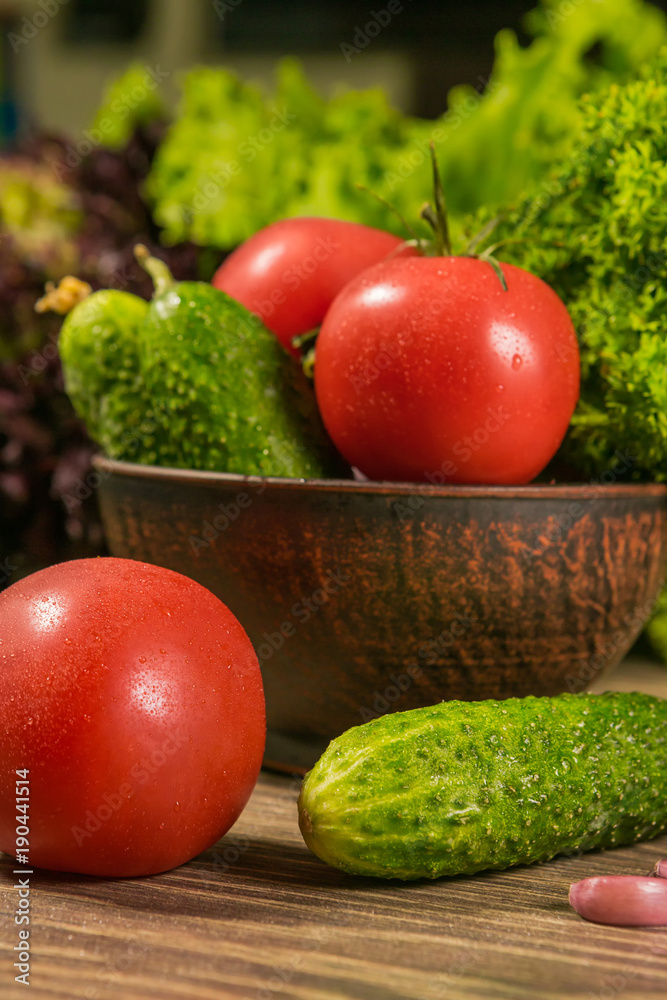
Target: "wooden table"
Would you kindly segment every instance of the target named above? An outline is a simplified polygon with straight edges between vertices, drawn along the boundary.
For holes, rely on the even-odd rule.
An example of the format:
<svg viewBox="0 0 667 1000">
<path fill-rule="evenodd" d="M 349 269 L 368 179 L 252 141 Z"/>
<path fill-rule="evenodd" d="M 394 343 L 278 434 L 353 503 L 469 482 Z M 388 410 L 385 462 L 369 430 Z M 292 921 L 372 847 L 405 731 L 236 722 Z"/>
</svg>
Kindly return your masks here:
<svg viewBox="0 0 667 1000">
<path fill-rule="evenodd" d="M 496 1000 L 551 1000 L 555 998 L 618 1000 L 667 997 L 667 929 L 607 928 L 583 922 L 567 904 L 568 885 L 579 878 L 601 873 L 647 873 L 658 858 L 667 855 L 667 837 L 631 848 L 556 860 L 548 864 L 462 878 L 404 884 L 349 877 L 322 864 L 307 851 L 297 828 L 295 804 L 299 780 L 265 773 L 236 828 L 215 847 L 175 871 L 154 877 L 120 881 L 37 872 L 31 878 L 31 986 L 15 985 L 12 949 L 17 939 L 13 918 L 17 903 L 12 861 L 3 856 L 0 865 L 0 997 L 12 1000 L 19 997 L 100 1000 L 220 1000 L 224 998 L 324 1000 Z M 640 689 L 667 696 L 667 670 L 643 664 L 625 665 L 604 687 Z"/>
</svg>

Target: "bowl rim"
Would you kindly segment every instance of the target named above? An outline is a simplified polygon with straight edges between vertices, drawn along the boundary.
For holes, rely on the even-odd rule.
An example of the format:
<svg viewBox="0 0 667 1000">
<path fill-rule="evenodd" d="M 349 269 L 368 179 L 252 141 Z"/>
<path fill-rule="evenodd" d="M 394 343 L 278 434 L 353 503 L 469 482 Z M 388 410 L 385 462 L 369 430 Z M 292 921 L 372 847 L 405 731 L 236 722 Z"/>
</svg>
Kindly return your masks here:
<svg viewBox="0 0 667 1000">
<path fill-rule="evenodd" d="M 212 486 L 265 484 L 275 490 L 292 490 L 298 492 L 330 493 L 381 496 L 414 496 L 438 498 L 475 498 L 480 500 L 496 498 L 515 499 L 568 499 L 590 501 L 602 498 L 643 497 L 667 497 L 667 484 L 653 483 L 605 483 L 592 479 L 584 483 L 536 484 L 521 485 L 438 485 L 423 483 L 360 481 L 352 479 L 300 479 L 193 470 L 140 464 L 116 460 L 98 454 L 93 457 L 93 466 L 107 478 L 112 475 L 121 477 L 177 483 L 186 483 Z"/>
</svg>

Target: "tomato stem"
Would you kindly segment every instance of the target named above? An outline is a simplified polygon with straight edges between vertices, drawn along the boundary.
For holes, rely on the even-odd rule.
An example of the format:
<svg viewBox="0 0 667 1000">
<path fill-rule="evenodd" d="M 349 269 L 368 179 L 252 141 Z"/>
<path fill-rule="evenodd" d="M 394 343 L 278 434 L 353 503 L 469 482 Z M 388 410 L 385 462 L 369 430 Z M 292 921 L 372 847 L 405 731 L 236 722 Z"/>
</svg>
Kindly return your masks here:
<svg viewBox="0 0 667 1000">
<path fill-rule="evenodd" d="M 314 378 L 314 374 L 316 353 L 316 348 L 314 344 L 306 353 L 303 357 L 301 362 L 304 375 L 311 380 Z"/>
<path fill-rule="evenodd" d="M 421 238 L 414 238 L 416 239 L 407 240 L 400 244 L 389 253 L 385 259 L 388 260 L 392 260 L 406 248 L 415 248 L 423 254 L 431 247 L 429 241 Z"/>
<path fill-rule="evenodd" d="M 295 348 L 299 349 L 311 342 L 316 340 L 319 333 L 320 327 L 317 327 L 313 329 L 291 338 L 291 343 Z"/>
<path fill-rule="evenodd" d="M 503 291 L 508 291 L 507 282 L 499 262 L 496 258 L 491 255 L 487 250 L 481 254 L 473 254 L 469 256 L 475 257 L 480 260 L 488 262 L 490 264 L 500 281 Z"/>
<path fill-rule="evenodd" d="M 430 141 L 430 148 L 433 171 L 435 210 L 438 226 L 436 233 L 436 238 L 439 245 L 438 249 L 450 257 L 452 249 L 448 223 L 446 205 L 443 186 L 438 164 L 434 140 Z"/>
<path fill-rule="evenodd" d="M 383 197 L 376 192 L 362 184 L 356 182 L 355 187 L 359 190 L 370 195 L 388 209 L 397 217 L 413 240 L 419 240 L 417 233 L 395 206 L 394 206 Z"/>
<path fill-rule="evenodd" d="M 426 221 L 433 231 L 436 238 L 436 243 L 435 248 L 437 252 L 437 255 L 442 255 L 444 248 L 444 244 L 441 239 L 438 227 L 438 222 L 437 217 L 430 203 L 426 202 L 422 207 L 420 211 L 420 217 Z"/>
<path fill-rule="evenodd" d="M 496 228 L 505 216 L 501 213 L 488 221 L 480 231 L 472 237 L 465 249 L 464 254 L 469 255 L 476 253 L 477 249 Z"/>
</svg>

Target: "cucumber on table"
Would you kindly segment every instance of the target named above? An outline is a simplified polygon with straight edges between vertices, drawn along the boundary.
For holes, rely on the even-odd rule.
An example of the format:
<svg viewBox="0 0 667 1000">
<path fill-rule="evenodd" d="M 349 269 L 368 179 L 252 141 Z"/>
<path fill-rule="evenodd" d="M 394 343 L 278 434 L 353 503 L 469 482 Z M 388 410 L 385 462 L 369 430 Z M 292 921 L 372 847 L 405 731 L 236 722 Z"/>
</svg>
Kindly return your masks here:
<svg viewBox="0 0 667 1000">
<path fill-rule="evenodd" d="M 435 706 L 387 715 L 350 730 L 333 741 L 304 781 L 299 801 L 299 823 L 306 843 L 319 858 L 349 873 L 408 880 L 462 874 L 547 860 L 557 855 L 626 844 L 658 835 L 667 828 L 667 701 L 641 694 L 610 693 L 601 695 L 579 694 L 479 702 L 448 701 Z"/>
</svg>

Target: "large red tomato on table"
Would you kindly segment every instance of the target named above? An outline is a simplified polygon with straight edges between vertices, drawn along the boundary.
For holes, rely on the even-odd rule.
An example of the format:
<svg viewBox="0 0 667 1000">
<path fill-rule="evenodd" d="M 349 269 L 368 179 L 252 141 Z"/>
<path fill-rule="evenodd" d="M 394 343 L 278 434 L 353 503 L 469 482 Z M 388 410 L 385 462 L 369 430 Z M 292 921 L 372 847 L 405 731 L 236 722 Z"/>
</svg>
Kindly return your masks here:
<svg viewBox="0 0 667 1000">
<path fill-rule="evenodd" d="M 550 461 L 563 439 L 578 398 L 580 374 L 578 343 L 566 306 L 549 286 L 532 274 L 509 264 L 501 265 L 507 290 L 489 261 L 463 257 L 418 257 L 386 261 L 366 271 L 343 289 L 328 311 L 315 348 L 315 382 L 318 404 L 328 432 L 345 459 L 371 479 L 438 483 L 519 484 L 530 482 Z"/>
<path fill-rule="evenodd" d="M 404 241 L 389 233 L 359 224 L 329 218 L 303 217 L 283 220 L 272 224 L 252 236 L 225 260 L 213 278 L 213 284 L 259 316 L 267 327 L 274 332 L 285 347 L 296 355 L 291 339 L 319 326 L 334 298 L 349 281 L 365 269 L 398 251 Z M 404 248 L 400 254 L 412 254 L 411 248 Z"/>
<path fill-rule="evenodd" d="M 170 570 L 129 560 L 111 558 L 73 561 L 48 568 L 14 584 L 0 595 L 0 849 L 12 855 L 25 848 L 29 865 L 104 876 L 129 876 L 161 872 L 183 863 L 216 842 L 236 820 L 254 787 L 261 765 L 265 736 L 264 697 L 258 662 L 249 639 L 232 613 L 204 587 Z M 17 794 L 29 781 L 26 842 L 17 838 Z"/>
</svg>

